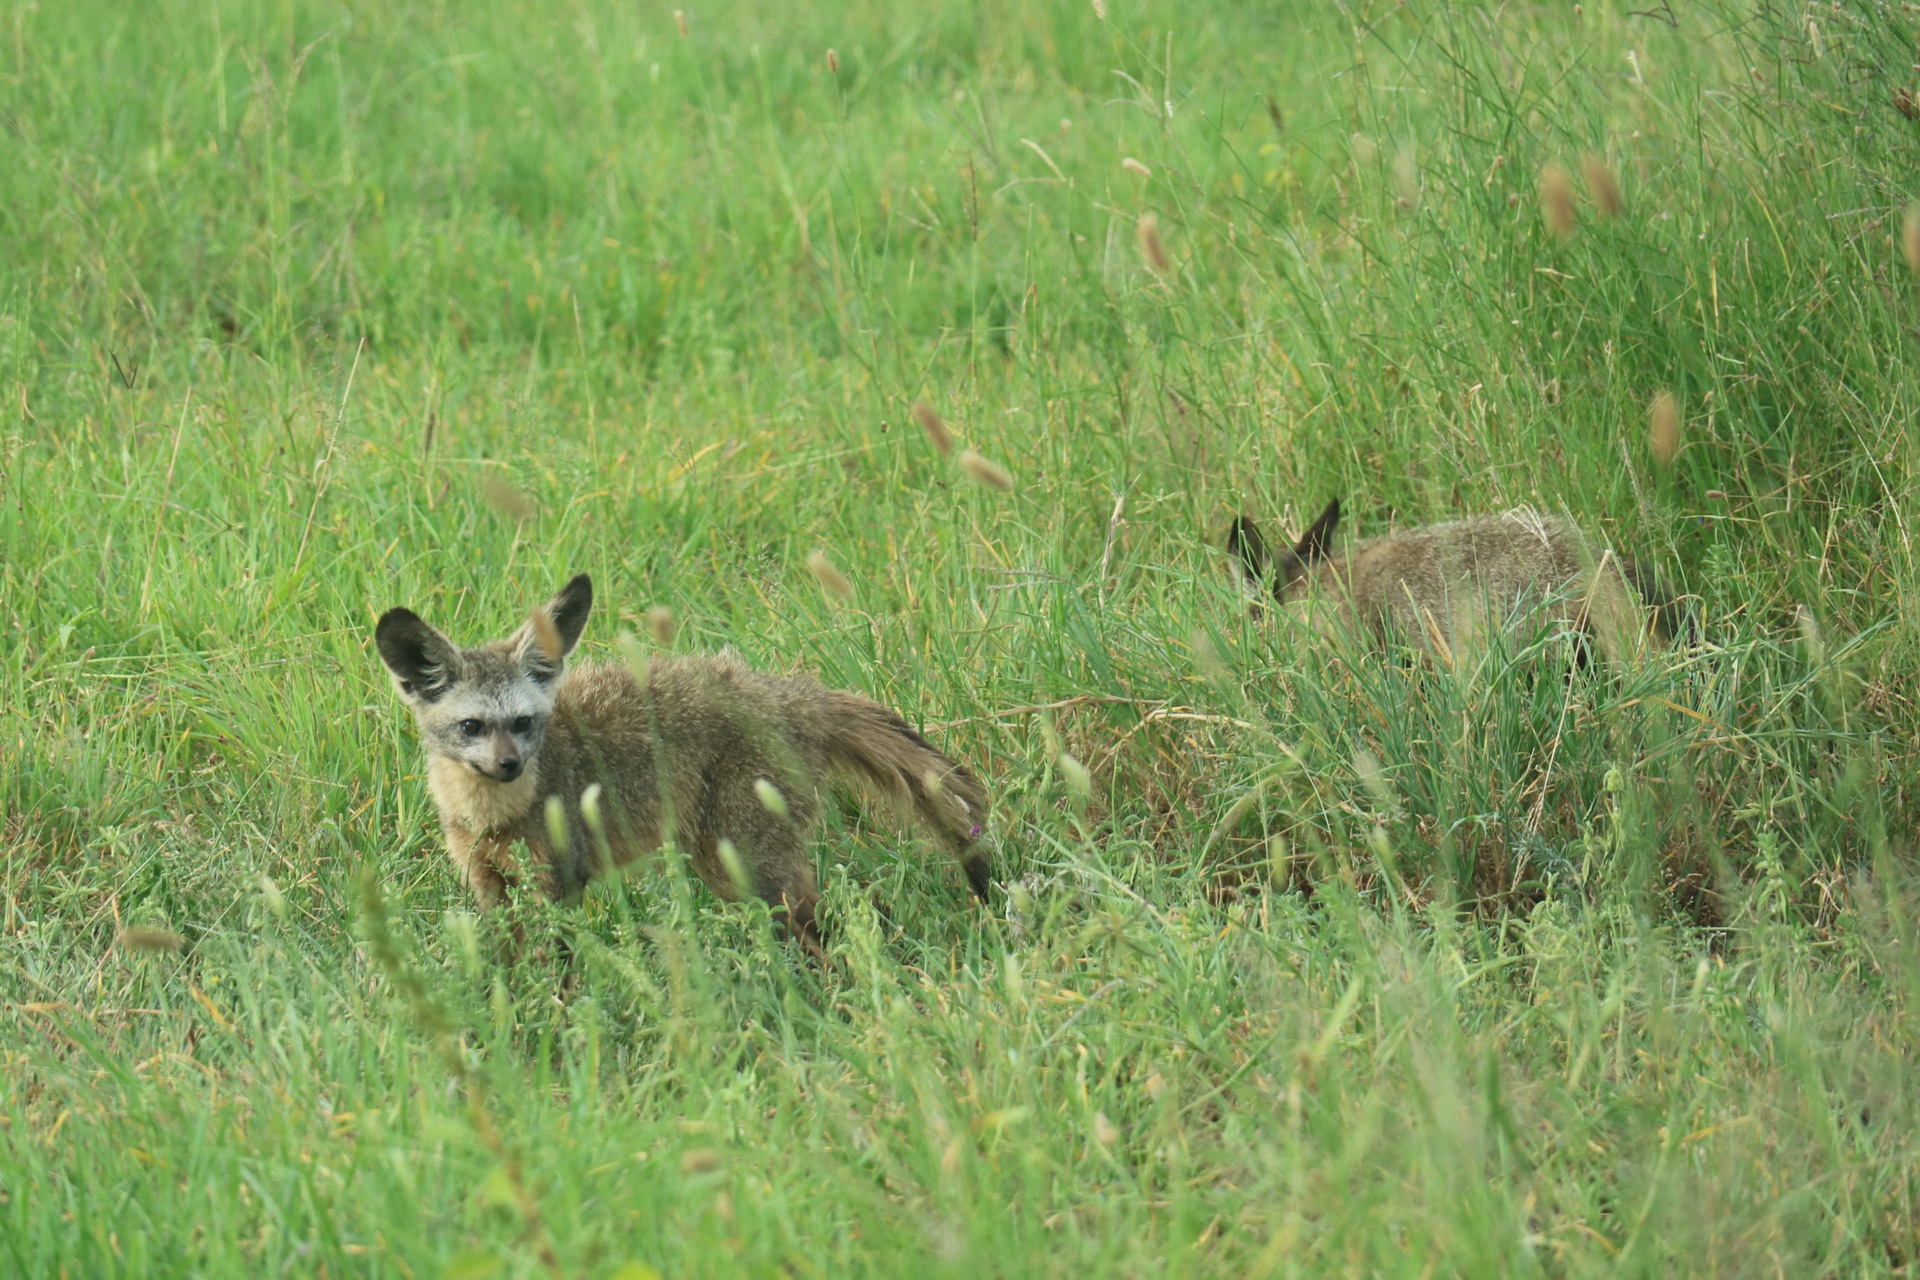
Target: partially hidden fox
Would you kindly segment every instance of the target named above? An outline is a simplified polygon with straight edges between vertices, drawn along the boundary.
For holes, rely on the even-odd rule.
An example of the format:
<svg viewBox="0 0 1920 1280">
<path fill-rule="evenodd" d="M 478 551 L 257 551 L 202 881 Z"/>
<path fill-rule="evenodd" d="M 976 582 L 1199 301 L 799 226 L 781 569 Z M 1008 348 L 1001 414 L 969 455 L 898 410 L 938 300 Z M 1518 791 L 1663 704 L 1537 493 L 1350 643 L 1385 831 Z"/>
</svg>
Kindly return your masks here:
<svg viewBox="0 0 1920 1280">
<path fill-rule="evenodd" d="M 1244 515 L 1233 520 L 1225 543 L 1244 582 L 1282 604 L 1315 597 L 1345 629 L 1431 652 L 1451 654 L 1465 635 L 1503 626 L 1557 627 L 1582 635 L 1608 663 L 1622 660 L 1649 636 L 1664 645 L 1673 643 L 1683 618 L 1643 567 L 1608 550 L 1596 552 L 1572 522 L 1528 508 L 1417 527 L 1362 542 L 1339 554 L 1329 548 L 1341 513 L 1335 498 L 1293 546 L 1271 547 L 1253 521 Z"/>
<path fill-rule="evenodd" d="M 554 900 L 570 900 L 599 871 L 653 853 L 671 833 L 709 889 L 726 901 L 753 894 L 784 910 L 785 926 L 802 941 L 817 946 L 818 893 L 805 842 L 829 772 L 845 770 L 912 810 L 953 849 L 983 903 L 990 889 L 990 857 L 981 832 L 989 801 L 981 783 L 885 706 L 805 677 L 780 677 L 754 671 L 730 650 L 707 656 L 658 657 L 646 662 L 644 681 L 621 662 L 565 665 L 585 627 L 593 598 L 590 578 L 582 573 L 504 641 L 462 649 L 407 608 L 390 609 L 376 623 L 376 645 L 402 699 L 413 710 L 428 757 L 428 779 L 450 855 L 484 910 L 500 902 L 508 888 L 527 882 Z"/>
</svg>

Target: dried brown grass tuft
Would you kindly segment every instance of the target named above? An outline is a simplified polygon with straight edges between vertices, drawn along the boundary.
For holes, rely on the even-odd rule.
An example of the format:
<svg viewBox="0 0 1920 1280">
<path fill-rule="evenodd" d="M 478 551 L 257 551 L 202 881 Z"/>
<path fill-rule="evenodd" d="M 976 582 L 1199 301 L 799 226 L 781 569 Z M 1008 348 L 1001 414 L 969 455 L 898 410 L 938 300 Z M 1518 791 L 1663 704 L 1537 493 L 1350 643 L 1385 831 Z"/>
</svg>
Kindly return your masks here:
<svg viewBox="0 0 1920 1280">
<path fill-rule="evenodd" d="M 954 439 L 938 412 L 925 401 L 915 401 L 911 407 L 911 415 L 922 428 L 937 451 L 944 455 L 950 455 L 954 447 Z"/>
<path fill-rule="evenodd" d="M 972 449 L 967 449 L 959 456 L 959 464 L 972 478 L 989 487 L 1002 492 L 1011 492 L 1014 488 L 1014 482 L 1009 472 L 997 464 L 990 461 Z"/>
<path fill-rule="evenodd" d="M 1171 273 L 1171 263 L 1161 237 L 1156 216 L 1151 213 L 1143 213 L 1136 223 L 1136 234 L 1142 256 L 1153 271 L 1163 277 Z"/>
<path fill-rule="evenodd" d="M 1568 174 L 1559 165 L 1549 164 L 1541 168 L 1539 188 L 1543 220 L 1551 233 L 1557 238 L 1566 239 L 1574 233 L 1576 226 L 1574 190 Z"/>
<path fill-rule="evenodd" d="M 1624 213 L 1624 200 L 1617 178 L 1604 159 L 1599 154 L 1589 154 L 1582 159 L 1583 172 L 1588 192 L 1596 208 L 1603 217 L 1612 218 Z"/>
</svg>

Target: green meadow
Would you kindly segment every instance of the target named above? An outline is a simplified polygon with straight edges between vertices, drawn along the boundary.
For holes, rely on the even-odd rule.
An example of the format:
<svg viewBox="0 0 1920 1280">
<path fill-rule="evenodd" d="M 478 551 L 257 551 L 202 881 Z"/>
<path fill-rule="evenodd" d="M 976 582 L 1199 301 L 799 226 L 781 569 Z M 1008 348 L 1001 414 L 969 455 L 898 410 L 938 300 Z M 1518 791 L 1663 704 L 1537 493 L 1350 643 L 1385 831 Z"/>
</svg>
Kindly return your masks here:
<svg viewBox="0 0 1920 1280">
<path fill-rule="evenodd" d="M 12 1276 L 1920 1276 L 1920 671 L 1915 424 L 1920 415 L 1920 24 L 1902 3 L 1036 0 L 968 5 L 306 0 L 0 8 L 0 1271 Z M 887 701 L 990 784 L 1000 892 L 983 911 L 945 855 L 870 808 L 835 804 L 814 845 L 832 931 L 825 965 L 779 937 L 765 907 L 718 903 L 672 850 L 563 908 L 530 899 L 480 918 L 445 857 L 413 727 L 370 643 L 378 612 L 404 603 L 468 644 L 502 635 L 576 571 L 598 588 L 584 656 L 735 650 Z M 1528 503 L 1655 567 L 1692 604 L 1693 642 L 1610 669 L 1574 665 L 1563 638 L 1420 659 L 1338 643 L 1273 610 L 1252 617 L 1220 547 L 1236 513 L 1294 532 L 1337 495 L 1344 539 Z M 853 586 L 844 601 L 808 571 L 820 551 Z M 913 406 L 933 409 L 959 446 L 941 452 Z"/>
</svg>

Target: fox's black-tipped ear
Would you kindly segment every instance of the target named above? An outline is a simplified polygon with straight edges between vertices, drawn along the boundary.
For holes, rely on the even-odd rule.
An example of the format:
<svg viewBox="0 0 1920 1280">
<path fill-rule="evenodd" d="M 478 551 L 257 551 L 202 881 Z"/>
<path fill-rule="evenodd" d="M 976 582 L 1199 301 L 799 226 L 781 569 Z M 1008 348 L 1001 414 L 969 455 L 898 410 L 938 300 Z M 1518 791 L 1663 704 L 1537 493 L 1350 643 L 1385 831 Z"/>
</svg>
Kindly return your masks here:
<svg viewBox="0 0 1920 1280">
<path fill-rule="evenodd" d="M 554 624 L 561 646 L 560 657 L 564 657 L 575 648 L 584 630 L 593 601 L 592 585 L 589 575 L 583 573 L 572 578 L 548 604 L 545 611 Z"/>
<path fill-rule="evenodd" d="M 583 631 L 592 603 L 591 579 L 583 573 L 570 580 L 545 607 L 536 611 L 509 641 L 533 679 L 544 684 L 556 678 L 567 656 L 575 647 Z"/>
<path fill-rule="evenodd" d="M 407 608 L 394 608 L 381 615 L 376 626 L 376 643 L 382 659 L 404 698 L 430 704 L 446 691 L 459 671 L 459 650 L 447 638 Z"/>
<path fill-rule="evenodd" d="M 1248 580 L 1257 584 L 1264 578 L 1269 562 L 1269 553 L 1264 538 L 1254 521 L 1248 516 L 1242 515 L 1235 518 L 1229 528 L 1226 539 L 1226 550 L 1235 557 Z"/>
<path fill-rule="evenodd" d="M 1340 501 L 1336 498 L 1331 501 L 1317 520 L 1305 531 L 1293 550 L 1303 565 L 1327 558 L 1327 549 L 1340 517 Z"/>
</svg>

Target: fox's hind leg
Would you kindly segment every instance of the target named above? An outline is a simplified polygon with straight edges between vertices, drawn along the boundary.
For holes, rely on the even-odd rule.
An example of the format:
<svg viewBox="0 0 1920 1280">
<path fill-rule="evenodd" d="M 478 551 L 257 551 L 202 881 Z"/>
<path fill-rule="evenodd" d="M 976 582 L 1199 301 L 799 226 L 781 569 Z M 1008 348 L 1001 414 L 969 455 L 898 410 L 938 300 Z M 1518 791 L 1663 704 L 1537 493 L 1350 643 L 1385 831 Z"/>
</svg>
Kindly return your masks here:
<svg viewBox="0 0 1920 1280">
<path fill-rule="evenodd" d="M 772 831 L 763 826 L 756 831 L 714 838 L 695 847 L 691 861 L 696 873 L 715 895 L 727 901 L 738 901 L 749 894 L 769 902 L 788 934 L 817 951 L 819 939 L 817 912 L 820 894 L 796 831 Z"/>
<path fill-rule="evenodd" d="M 814 799 L 792 787 L 780 787 L 775 807 L 770 807 L 758 784 L 772 785 L 761 771 L 749 770 L 718 784 L 713 818 L 694 846 L 693 869 L 716 895 L 732 901 L 750 894 L 771 903 L 789 934 L 814 951 L 820 950 L 817 911 L 820 896 L 804 840 L 813 816 Z"/>
</svg>

